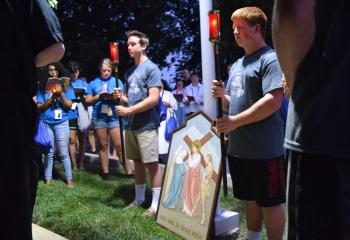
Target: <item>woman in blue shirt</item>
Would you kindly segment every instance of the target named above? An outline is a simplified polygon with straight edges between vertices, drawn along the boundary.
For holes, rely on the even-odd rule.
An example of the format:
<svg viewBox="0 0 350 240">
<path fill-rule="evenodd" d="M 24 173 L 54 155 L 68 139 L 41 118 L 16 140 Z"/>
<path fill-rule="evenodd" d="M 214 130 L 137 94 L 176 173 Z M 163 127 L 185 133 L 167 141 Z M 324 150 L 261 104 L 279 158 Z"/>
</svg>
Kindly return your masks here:
<svg viewBox="0 0 350 240">
<path fill-rule="evenodd" d="M 112 76 L 112 63 L 110 59 L 106 58 L 102 60 L 99 66 L 100 72 L 100 76 L 90 82 L 90 86 L 88 90 L 87 89 L 86 103 L 93 105 L 92 121 L 92 125 L 96 132 L 100 147 L 99 152 L 99 156 L 101 161 L 102 175 L 104 180 L 110 180 L 109 171 L 109 156 L 108 137 L 110 136 L 120 161 L 122 158 L 121 145 L 119 124 L 118 115 L 116 114 L 115 107 L 118 100 L 113 90 L 116 88 L 116 78 Z M 123 164 L 122 164 L 127 174 L 131 176 L 132 173 L 129 161 L 128 160 Z M 119 88 L 123 89 L 123 84 L 118 78 L 118 84 Z"/>
<path fill-rule="evenodd" d="M 78 170 L 78 164 L 80 171 L 84 169 L 85 145 L 84 137 L 85 133 L 80 131 L 78 125 L 78 104 L 83 103 L 85 106 L 85 98 L 84 96 L 87 92 L 87 88 L 89 88 L 89 84 L 83 80 L 79 78 L 79 75 L 81 70 L 80 65 L 78 62 L 73 61 L 69 63 L 68 68 L 70 72 L 70 85 L 73 89 L 75 93 L 75 99 L 73 99 L 73 103 L 71 108 L 68 114 L 70 133 L 69 140 L 69 150 L 70 156 L 72 163 L 73 170 Z M 78 160 L 77 162 L 75 154 L 76 148 L 76 137 L 78 137 Z"/>
<path fill-rule="evenodd" d="M 44 167 L 45 169 L 45 179 L 46 185 L 50 185 L 52 181 L 53 158 L 54 154 L 55 145 L 58 152 L 58 155 L 64 167 L 68 187 L 73 187 L 73 181 L 70 158 L 68 151 L 69 136 L 68 111 L 72 105 L 71 99 L 75 98 L 73 90 L 69 85 L 65 92 L 61 84 L 55 84 L 51 86 L 50 91 L 39 91 L 36 96 L 38 109 L 41 111 L 41 117 L 49 134 L 52 147 L 45 157 Z M 55 65 L 48 65 L 49 71 L 57 71 L 57 69 L 53 69 Z"/>
</svg>

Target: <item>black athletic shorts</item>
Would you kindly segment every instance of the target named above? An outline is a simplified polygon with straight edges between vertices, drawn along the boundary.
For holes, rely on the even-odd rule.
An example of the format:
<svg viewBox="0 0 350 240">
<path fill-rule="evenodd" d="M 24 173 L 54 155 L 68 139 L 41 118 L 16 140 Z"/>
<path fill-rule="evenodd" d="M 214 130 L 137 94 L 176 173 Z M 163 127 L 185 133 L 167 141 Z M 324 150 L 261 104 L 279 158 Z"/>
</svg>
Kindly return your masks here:
<svg viewBox="0 0 350 240">
<path fill-rule="evenodd" d="M 285 203 L 286 195 L 285 197 L 286 185 L 286 168 L 284 156 L 267 159 L 245 159 L 228 156 L 230 170 L 233 186 L 233 192 L 235 197 L 242 200 L 251 201 L 255 201 L 259 207 L 270 207 Z"/>
<path fill-rule="evenodd" d="M 289 150 L 288 210 L 288 239 L 313 240 L 328 240 L 333 239 L 342 240 L 346 240 L 350 239 L 350 158 L 344 159 L 333 157 L 300 153 Z"/>
<path fill-rule="evenodd" d="M 70 130 L 78 130 L 77 119 L 73 119 L 69 120 L 69 126 Z"/>
</svg>

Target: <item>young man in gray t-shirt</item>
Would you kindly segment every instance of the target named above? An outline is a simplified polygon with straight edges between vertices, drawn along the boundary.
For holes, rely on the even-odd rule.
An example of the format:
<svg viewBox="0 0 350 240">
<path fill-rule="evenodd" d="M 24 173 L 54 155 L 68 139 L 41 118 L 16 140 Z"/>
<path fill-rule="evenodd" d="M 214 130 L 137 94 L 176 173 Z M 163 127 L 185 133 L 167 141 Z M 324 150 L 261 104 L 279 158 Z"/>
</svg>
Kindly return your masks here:
<svg viewBox="0 0 350 240">
<path fill-rule="evenodd" d="M 161 74 L 159 68 L 146 56 L 146 50 L 149 44 L 149 40 L 146 35 L 138 31 L 129 31 L 127 45 L 130 57 L 134 59 L 135 65 L 127 71 L 125 75 L 126 84 L 123 95 L 118 89 L 117 94 L 121 99 L 122 102 L 127 103 L 127 107 L 117 105 L 116 110 L 118 115 L 127 117 L 125 136 L 126 158 L 134 160 L 135 166 L 135 199 L 127 208 L 141 205 L 145 201 L 146 177 L 146 169 L 148 170 L 152 187 L 152 203 L 149 209 L 142 215 L 149 216 L 154 216 L 157 210 L 162 180 L 162 174 L 158 164 L 158 141 L 157 130 L 160 124 L 158 113 L 156 108 L 158 104 L 159 100 L 161 81 Z"/>
<path fill-rule="evenodd" d="M 228 156 L 235 197 L 246 201 L 248 240 L 257 240 L 262 239 L 262 227 L 265 222 L 268 239 L 282 239 L 285 219 L 282 205 L 285 201 L 284 151 L 283 144 L 284 133 L 283 120 L 277 112 L 281 105 L 283 95 L 282 82 L 282 76 L 275 52 L 264 42 L 264 33 L 267 19 L 265 14 L 257 7 L 246 7 L 237 10 L 232 14 L 233 28 L 235 39 L 238 45 L 244 49 L 245 55 L 236 61 L 231 68 L 225 92 L 224 82 L 213 81 L 212 93 L 215 98 L 222 98 L 224 110 L 228 110 L 229 115 L 216 119 L 218 132 L 229 132 Z"/>
</svg>

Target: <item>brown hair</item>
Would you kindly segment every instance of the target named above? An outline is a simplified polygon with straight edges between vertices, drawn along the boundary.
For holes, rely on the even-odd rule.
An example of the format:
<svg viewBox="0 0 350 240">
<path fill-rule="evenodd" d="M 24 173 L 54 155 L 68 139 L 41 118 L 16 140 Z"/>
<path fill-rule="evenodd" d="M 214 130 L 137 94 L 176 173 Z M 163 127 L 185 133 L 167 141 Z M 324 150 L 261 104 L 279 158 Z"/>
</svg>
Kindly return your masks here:
<svg viewBox="0 0 350 240">
<path fill-rule="evenodd" d="M 261 34 L 264 38 L 266 28 L 267 20 L 267 18 L 265 14 L 260 8 L 253 6 L 251 7 L 246 7 L 235 10 L 231 16 L 231 20 L 233 21 L 233 20 L 238 18 L 243 19 L 251 26 L 253 26 L 259 24 L 261 27 Z"/>
<path fill-rule="evenodd" d="M 127 32 L 127 38 L 129 38 L 133 36 L 136 37 L 137 37 L 141 40 L 139 42 L 141 46 L 146 46 L 147 49 L 149 45 L 149 39 L 147 35 L 139 31 L 135 30 L 130 30 L 132 31 Z"/>
</svg>

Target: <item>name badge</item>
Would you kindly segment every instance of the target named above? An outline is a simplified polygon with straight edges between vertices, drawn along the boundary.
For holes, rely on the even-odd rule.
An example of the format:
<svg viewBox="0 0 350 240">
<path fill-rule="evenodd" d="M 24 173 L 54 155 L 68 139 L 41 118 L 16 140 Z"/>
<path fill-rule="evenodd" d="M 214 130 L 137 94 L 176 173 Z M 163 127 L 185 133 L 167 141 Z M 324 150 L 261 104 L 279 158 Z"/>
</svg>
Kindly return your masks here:
<svg viewBox="0 0 350 240">
<path fill-rule="evenodd" d="M 195 102 L 193 101 L 191 101 L 190 104 L 190 112 L 196 112 Z"/>
<path fill-rule="evenodd" d="M 74 110 L 76 109 L 77 105 L 77 103 L 75 101 L 72 105 L 71 109 Z"/>
<path fill-rule="evenodd" d="M 54 112 L 54 119 L 57 120 L 61 120 L 62 118 L 62 110 L 60 109 L 56 109 Z"/>
<path fill-rule="evenodd" d="M 111 107 L 108 107 L 107 115 L 109 116 L 113 116 L 113 113 Z"/>
<path fill-rule="evenodd" d="M 101 113 L 108 114 L 108 110 L 109 106 L 105 104 L 104 103 L 101 107 Z"/>
</svg>

